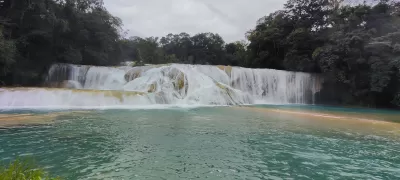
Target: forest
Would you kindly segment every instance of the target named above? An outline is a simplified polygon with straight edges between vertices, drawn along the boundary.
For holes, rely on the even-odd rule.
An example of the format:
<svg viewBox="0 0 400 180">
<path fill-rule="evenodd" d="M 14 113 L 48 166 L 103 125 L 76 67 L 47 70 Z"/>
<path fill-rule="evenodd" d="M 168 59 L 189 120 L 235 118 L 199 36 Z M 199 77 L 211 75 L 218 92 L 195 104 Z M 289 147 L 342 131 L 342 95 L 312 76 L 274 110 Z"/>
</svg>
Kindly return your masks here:
<svg viewBox="0 0 400 180">
<path fill-rule="evenodd" d="M 255 27 L 246 33 L 243 41 L 226 43 L 219 34 L 208 32 L 191 35 L 184 32 L 177 34 L 168 34 L 163 37 L 126 37 L 122 25 L 122 21 L 108 12 L 101 0 L 0 0 L 0 86 L 39 86 L 44 80 L 50 66 L 55 63 L 67 63 L 104 66 L 117 65 L 125 61 L 137 61 L 136 65 L 148 64 L 175 63 L 225 65 L 318 73 L 325 78 L 323 89 L 318 95 L 318 103 L 378 107 L 400 107 L 400 2 L 384 0 L 353 5 L 349 5 L 345 0 L 289 0 L 285 3 L 284 8 L 259 19 Z"/>
</svg>

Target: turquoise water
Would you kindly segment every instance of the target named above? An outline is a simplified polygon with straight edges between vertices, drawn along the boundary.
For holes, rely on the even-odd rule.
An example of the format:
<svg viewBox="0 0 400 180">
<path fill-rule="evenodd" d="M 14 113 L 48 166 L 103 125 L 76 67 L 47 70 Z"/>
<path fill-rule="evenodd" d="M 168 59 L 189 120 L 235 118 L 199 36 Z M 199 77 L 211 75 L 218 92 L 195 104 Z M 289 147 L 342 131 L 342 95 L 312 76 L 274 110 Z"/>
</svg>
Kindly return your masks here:
<svg viewBox="0 0 400 180">
<path fill-rule="evenodd" d="M 73 113 L 57 117 L 53 123 L 42 125 L 32 125 L 4 128 L 0 129 L 0 160 L 6 162 L 18 156 L 28 156 L 33 157 L 52 174 L 61 176 L 67 179 L 400 179 L 400 140 L 396 134 L 392 136 L 373 131 L 369 132 L 331 127 L 316 127 L 301 117 L 261 113 L 227 107 L 213 108 L 140 110 L 94 110 L 83 114 Z M 48 113 L 43 111 L 37 112 L 33 113 Z"/>
</svg>

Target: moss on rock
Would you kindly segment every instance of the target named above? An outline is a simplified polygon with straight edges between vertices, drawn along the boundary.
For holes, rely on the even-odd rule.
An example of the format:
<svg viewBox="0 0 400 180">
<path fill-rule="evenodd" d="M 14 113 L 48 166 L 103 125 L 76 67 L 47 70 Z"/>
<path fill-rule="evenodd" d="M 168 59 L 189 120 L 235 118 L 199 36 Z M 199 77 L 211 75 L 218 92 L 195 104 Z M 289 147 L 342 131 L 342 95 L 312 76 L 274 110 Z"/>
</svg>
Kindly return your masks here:
<svg viewBox="0 0 400 180">
<path fill-rule="evenodd" d="M 231 66 L 227 66 L 219 65 L 216 67 L 220 69 L 223 71 L 225 71 L 228 76 L 231 76 L 232 67 Z"/>
<path fill-rule="evenodd" d="M 151 84 L 149 88 L 148 93 L 154 93 L 156 91 L 157 87 L 158 86 L 154 83 L 152 84 Z"/>
<path fill-rule="evenodd" d="M 141 76 L 142 70 L 143 69 L 136 68 L 134 69 L 133 69 L 127 72 L 124 76 L 125 80 L 128 82 L 133 80 Z"/>
</svg>

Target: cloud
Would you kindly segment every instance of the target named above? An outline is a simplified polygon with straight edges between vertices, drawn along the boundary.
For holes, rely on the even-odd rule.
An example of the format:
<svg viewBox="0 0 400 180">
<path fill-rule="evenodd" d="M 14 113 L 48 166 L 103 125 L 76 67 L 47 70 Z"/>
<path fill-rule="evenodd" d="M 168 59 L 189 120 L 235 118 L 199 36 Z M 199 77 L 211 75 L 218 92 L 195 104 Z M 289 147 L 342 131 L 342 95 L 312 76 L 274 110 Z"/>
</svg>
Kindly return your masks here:
<svg viewBox="0 0 400 180">
<path fill-rule="evenodd" d="M 169 33 L 175 33 L 186 32 L 192 35 L 202 32 L 211 32 L 220 34 L 226 42 L 230 42 L 245 39 L 245 33 L 250 29 L 254 28 L 258 19 L 270 13 L 282 8 L 285 1 L 281 0 L 253 0 L 249 1 L 243 0 L 104 0 L 106 8 L 114 15 L 121 18 L 123 22 L 125 31 L 129 29 L 128 36 L 155 36 L 162 37 Z"/>
</svg>

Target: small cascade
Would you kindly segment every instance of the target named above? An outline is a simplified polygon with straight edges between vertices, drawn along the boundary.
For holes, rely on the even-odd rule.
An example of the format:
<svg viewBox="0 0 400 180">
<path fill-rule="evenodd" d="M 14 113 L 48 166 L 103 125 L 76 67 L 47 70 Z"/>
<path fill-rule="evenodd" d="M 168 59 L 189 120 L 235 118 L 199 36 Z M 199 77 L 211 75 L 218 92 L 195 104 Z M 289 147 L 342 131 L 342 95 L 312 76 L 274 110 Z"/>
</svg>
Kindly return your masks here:
<svg viewBox="0 0 400 180">
<path fill-rule="evenodd" d="M 264 69 L 233 68 L 231 69 L 231 85 L 233 88 L 241 90 L 250 94 L 256 99 L 261 102 L 265 102 L 274 104 L 291 103 L 302 104 L 313 103 L 313 95 L 320 90 L 315 90 L 316 79 L 317 75 L 306 73 L 282 71 L 280 70 Z"/>
<path fill-rule="evenodd" d="M 49 70 L 48 77 L 46 83 L 50 88 L 34 88 L 0 89 L 0 108 L 25 107 L 83 107 L 94 106 L 99 107 L 122 106 L 143 106 L 159 104 L 180 105 L 219 105 L 262 104 L 286 104 L 290 103 L 307 104 L 314 102 L 314 96 L 321 88 L 322 80 L 318 75 L 314 74 L 266 69 L 253 69 L 237 67 L 201 65 L 171 64 L 161 65 L 150 65 L 135 67 L 126 66 L 110 67 L 89 66 L 66 64 L 55 64 Z"/>
<path fill-rule="evenodd" d="M 87 71 L 85 80 L 83 86 L 84 89 L 91 89 L 112 90 L 121 90 L 123 86 L 127 82 L 124 77 L 126 73 L 127 72 L 121 69 L 106 67 L 97 67 L 95 68 L 91 68 Z"/>
<path fill-rule="evenodd" d="M 51 87 L 64 87 L 63 85 L 65 81 L 74 82 L 74 84 L 81 84 L 77 87 L 82 87 L 85 82 L 86 78 L 86 74 L 91 66 L 80 65 L 62 64 L 54 64 L 49 70 L 48 75 L 46 80 L 46 84 Z"/>
</svg>

